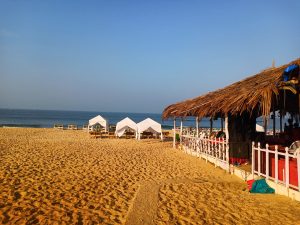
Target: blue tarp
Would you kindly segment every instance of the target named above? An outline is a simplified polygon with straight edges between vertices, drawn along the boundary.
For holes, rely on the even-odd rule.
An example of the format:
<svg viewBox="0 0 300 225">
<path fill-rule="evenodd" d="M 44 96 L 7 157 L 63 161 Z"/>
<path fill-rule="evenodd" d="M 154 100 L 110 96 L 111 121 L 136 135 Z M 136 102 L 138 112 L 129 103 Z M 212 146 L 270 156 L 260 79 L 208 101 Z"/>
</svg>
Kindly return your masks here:
<svg viewBox="0 0 300 225">
<path fill-rule="evenodd" d="M 252 185 L 252 187 L 250 191 L 252 193 L 275 193 L 275 190 L 268 185 L 265 180 L 266 179 L 259 179 L 261 180 L 256 180 Z"/>
<path fill-rule="evenodd" d="M 297 68 L 298 68 L 298 65 L 297 64 L 293 64 L 289 66 L 285 69 L 285 71 L 283 72 L 288 73 Z"/>
<path fill-rule="evenodd" d="M 289 76 L 290 72 L 292 72 L 294 70 L 299 68 L 300 67 L 296 64 L 293 64 L 289 66 L 284 70 L 283 77 L 283 81 L 287 81 L 291 78 Z"/>
</svg>

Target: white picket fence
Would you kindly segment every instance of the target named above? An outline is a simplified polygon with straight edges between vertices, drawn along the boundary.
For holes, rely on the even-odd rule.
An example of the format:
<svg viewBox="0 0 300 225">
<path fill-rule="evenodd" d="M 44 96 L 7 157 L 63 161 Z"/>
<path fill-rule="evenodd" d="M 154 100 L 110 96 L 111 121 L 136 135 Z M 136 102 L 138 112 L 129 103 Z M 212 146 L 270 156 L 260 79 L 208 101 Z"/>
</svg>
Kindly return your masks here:
<svg viewBox="0 0 300 225">
<path fill-rule="evenodd" d="M 182 135 L 181 143 L 183 147 L 183 150 L 188 154 L 199 157 L 214 164 L 215 164 L 216 168 L 218 166 L 226 170 L 229 170 L 229 148 L 228 143 L 224 140 L 219 138 L 215 138 L 211 139 L 203 137 L 195 137 L 187 135 Z"/>
<path fill-rule="evenodd" d="M 300 191 L 300 154 L 293 154 L 289 153 L 289 149 L 286 147 L 283 151 L 279 151 L 277 144 L 274 150 L 270 150 L 268 144 L 266 144 L 266 148 L 261 148 L 260 143 L 255 144 L 253 141 L 252 146 L 252 175 L 257 174 L 256 175 L 264 177 L 268 180 L 272 180 L 277 184 L 279 183 L 284 185 L 288 188 L 292 188 Z"/>
</svg>

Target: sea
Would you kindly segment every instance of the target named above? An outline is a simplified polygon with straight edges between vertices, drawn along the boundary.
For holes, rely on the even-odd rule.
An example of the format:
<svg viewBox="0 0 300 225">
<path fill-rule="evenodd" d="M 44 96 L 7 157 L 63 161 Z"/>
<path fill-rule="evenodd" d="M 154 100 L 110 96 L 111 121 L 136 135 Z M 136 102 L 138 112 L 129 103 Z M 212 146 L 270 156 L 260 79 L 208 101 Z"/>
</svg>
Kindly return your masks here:
<svg viewBox="0 0 300 225">
<path fill-rule="evenodd" d="M 80 127 L 87 124 L 90 119 L 98 115 L 100 115 L 108 120 L 109 124 L 114 125 L 118 122 L 127 117 L 128 117 L 137 123 L 147 118 L 150 118 L 161 124 L 163 129 L 169 129 L 173 127 L 173 120 L 162 120 L 162 115 L 158 113 L 141 113 L 119 112 L 109 112 L 75 111 L 47 110 L 16 109 L 0 109 L 0 127 L 28 127 L 45 128 L 49 128 L 54 126 L 54 124 L 63 124 L 65 127 L 69 124 L 75 124 Z M 195 118 L 191 117 L 192 118 L 187 117 L 183 122 L 183 126 L 188 127 L 195 127 Z M 200 123 L 200 127 L 207 128 L 210 126 L 210 122 L 208 118 L 203 118 Z M 221 126 L 220 121 L 214 121 L 214 127 L 218 128 Z M 180 120 L 177 120 L 176 125 L 180 127 Z"/>
<path fill-rule="evenodd" d="M 48 128 L 52 127 L 56 124 L 63 124 L 65 127 L 69 124 L 76 124 L 79 128 L 83 126 L 88 124 L 88 120 L 98 115 L 100 115 L 106 119 L 107 119 L 110 125 L 115 125 L 124 118 L 128 117 L 137 123 L 147 118 L 150 118 L 161 124 L 163 129 L 171 129 L 173 126 L 173 119 L 166 120 L 162 120 L 162 115 L 159 113 L 142 113 L 120 112 L 111 112 L 73 111 L 51 110 L 42 110 L 20 109 L 0 109 L 0 127 L 25 127 Z M 188 117 L 183 120 L 183 127 L 195 127 L 195 117 Z M 200 121 L 199 128 L 210 128 L 210 122 L 209 118 L 204 118 Z M 221 122 L 219 119 L 213 121 L 213 128 L 221 128 Z M 257 123 L 261 125 L 263 124 L 263 118 L 257 118 Z M 279 129 L 279 118 L 276 118 L 276 129 Z M 176 119 L 176 126 L 180 126 L 180 119 Z M 272 129 L 272 124 L 271 119 L 269 123 L 268 129 Z"/>
</svg>

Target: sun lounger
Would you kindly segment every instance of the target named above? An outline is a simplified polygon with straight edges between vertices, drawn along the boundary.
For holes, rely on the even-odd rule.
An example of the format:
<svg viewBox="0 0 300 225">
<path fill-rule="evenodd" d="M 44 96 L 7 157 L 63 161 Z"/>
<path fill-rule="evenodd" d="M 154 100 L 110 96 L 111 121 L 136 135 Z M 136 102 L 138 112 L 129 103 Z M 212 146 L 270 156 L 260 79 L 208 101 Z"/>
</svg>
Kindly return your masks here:
<svg viewBox="0 0 300 225">
<path fill-rule="evenodd" d="M 70 130 L 77 130 L 77 125 L 75 124 L 69 124 L 67 129 Z"/>
<path fill-rule="evenodd" d="M 63 127 L 64 129 L 63 124 L 54 124 L 54 128 L 57 129 L 63 129 Z"/>
<path fill-rule="evenodd" d="M 108 138 L 116 138 L 115 133 L 113 132 L 109 132 L 108 134 Z"/>
<path fill-rule="evenodd" d="M 152 132 L 143 132 L 142 135 L 143 136 L 140 138 L 145 139 L 153 138 L 154 137 Z"/>
<path fill-rule="evenodd" d="M 135 138 L 135 133 L 130 131 L 126 131 L 128 132 L 125 132 L 125 138 L 129 139 L 134 138 Z"/>
<path fill-rule="evenodd" d="M 90 131 L 89 133 L 91 138 L 101 138 L 102 135 L 101 132 L 95 131 Z"/>
</svg>

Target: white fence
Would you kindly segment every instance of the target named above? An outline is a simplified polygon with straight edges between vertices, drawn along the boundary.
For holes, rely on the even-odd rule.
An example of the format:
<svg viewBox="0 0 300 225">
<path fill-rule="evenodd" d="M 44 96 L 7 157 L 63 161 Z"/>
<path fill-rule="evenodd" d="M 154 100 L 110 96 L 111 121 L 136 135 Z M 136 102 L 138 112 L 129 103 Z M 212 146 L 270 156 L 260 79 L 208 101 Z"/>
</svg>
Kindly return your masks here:
<svg viewBox="0 0 300 225">
<path fill-rule="evenodd" d="M 282 149 L 275 145 L 273 151 L 272 147 L 267 144 L 265 148 L 261 148 L 259 143 L 255 144 L 253 141 L 252 146 L 252 174 L 256 174 L 256 175 L 264 177 L 268 180 L 272 180 L 277 184 L 279 183 L 284 185 L 288 188 L 292 188 L 300 191 L 300 154 L 293 154 L 289 153 L 289 148 Z"/>
<path fill-rule="evenodd" d="M 182 139 L 181 140 L 183 148 L 184 151 L 189 154 L 202 158 L 206 160 L 206 162 L 209 161 L 217 166 L 218 166 L 226 170 L 229 170 L 229 149 L 228 144 L 225 139 L 217 138 L 211 139 L 203 137 L 194 137 L 187 135 L 182 135 Z"/>
</svg>

